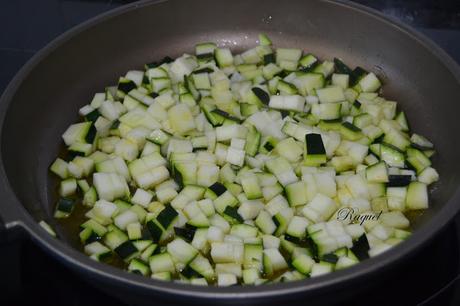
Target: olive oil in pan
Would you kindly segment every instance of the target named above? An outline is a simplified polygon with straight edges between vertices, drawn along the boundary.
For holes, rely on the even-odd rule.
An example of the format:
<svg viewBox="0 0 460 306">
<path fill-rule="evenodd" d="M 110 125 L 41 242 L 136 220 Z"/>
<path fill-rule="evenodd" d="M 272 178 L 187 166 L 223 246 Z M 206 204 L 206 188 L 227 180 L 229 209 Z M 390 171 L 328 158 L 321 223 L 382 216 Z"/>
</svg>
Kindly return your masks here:
<svg viewBox="0 0 460 306">
<path fill-rule="evenodd" d="M 80 251 L 84 252 L 84 245 L 80 240 L 81 225 L 89 219 L 84 215 L 92 208 L 82 204 L 82 195 L 80 191 L 73 198 L 76 200 L 73 212 L 68 218 L 58 219 L 57 222 L 62 230 L 64 235 L 65 240 L 69 241 L 72 245 Z M 99 259 L 102 262 L 118 268 L 126 269 L 128 265 L 116 252 L 111 252 L 111 254 Z M 412 224 L 423 214 L 424 210 L 416 210 L 412 211 L 407 211 L 403 213 L 409 220 L 411 225 L 409 229 L 412 230 Z M 271 275 L 265 274 L 263 270 L 259 271 L 262 278 L 271 281 L 276 280 L 291 268 L 287 267 L 288 268 L 277 271 Z M 159 243 L 158 244 L 158 251 L 161 247 L 162 251 L 168 243 L 174 239 L 173 234 Z M 52 195 L 55 204 L 59 197 L 57 179 L 53 189 Z M 290 261 L 290 254 L 283 249 L 279 250 L 287 261 Z M 210 262 L 213 268 L 215 269 L 216 265 L 214 264 L 210 253 L 204 254 L 204 255 Z M 181 271 L 177 271 L 172 275 L 173 279 L 182 279 Z M 65 148 L 63 148 L 60 155 L 66 160 L 70 160 L 65 152 Z M 209 285 L 217 284 L 217 278 L 207 280 Z M 90 185 L 93 183 L 91 177 L 88 177 L 87 180 Z M 131 195 L 137 190 L 132 186 L 131 186 Z M 242 279 L 238 279 L 238 285 L 243 283 Z M 304 247 L 311 249 L 308 245 L 305 245 Z"/>
<path fill-rule="evenodd" d="M 82 229 L 81 225 L 89 219 L 84 215 L 92 208 L 82 204 L 81 195 L 78 195 L 71 197 L 76 201 L 71 215 L 66 218 L 55 219 L 57 223 L 62 230 L 63 235 L 66 241 L 68 241 L 73 247 L 82 252 L 84 252 L 84 245 L 81 241 L 79 235 Z M 112 252 L 111 255 L 102 257 L 101 262 L 123 269 L 126 269 L 127 265 L 118 255 Z M 59 187 L 58 180 L 52 180 L 54 184 L 52 195 L 53 203 L 56 203 L 59 198 Z M 91 179 L 87 179 L 89 184 L 92 185 Z M 64 156 L 64 149 L 63 149 L 60 156 Z"/>
</svg>

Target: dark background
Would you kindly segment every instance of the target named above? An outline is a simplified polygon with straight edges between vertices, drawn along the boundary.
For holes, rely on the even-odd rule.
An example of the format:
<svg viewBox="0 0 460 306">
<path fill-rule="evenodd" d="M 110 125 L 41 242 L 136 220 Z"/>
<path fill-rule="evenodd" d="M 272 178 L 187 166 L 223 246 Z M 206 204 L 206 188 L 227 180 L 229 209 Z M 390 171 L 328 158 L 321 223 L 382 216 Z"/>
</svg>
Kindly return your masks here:
<svg viewBox="0 0 460 306">
<path fill-rule="evenodd" d="M 17 71 L 31 56 L 54 38 L 72 27 L 94 16 L 133 1 L 122 0 L 0 0 L 0 94 Z M 78 277 L 48 256 L 28 240 L 18 243 L 5 243 L 0 240 L 0 305 L 110 305 L 115 306 L 123 304 L 80 281 Z M 456 281 L 450 282 L 460 272 L 460 254 L 459 249 L 460 217 L 450 226 L 432 243 L 426 247 L 415 257 L 406 263 L 396 279 L 389 281 L 384 288 L 375 288 L 351 301 L 343 301 L 342 305 L 416 305 L 426 301 L 425 305 L 460 305 L 459 290 Z M 439 1 L 419 0 L 382 0 L 378 1 L 364 0 L 355 1 L 374 8 L 395 19 L 401 20 L 429 36 L 460 63 L 460 0 L 443 0 Z M 16 298 L 4 304 L 1 299 L 5 294 Z M 189 5 L 193 5 L 193 1 L 188 0 Z"/>
<path fill-rule="evenodd" d="M 133 1 L 125 0 L 0 0 L 0 93 L 18 69 L 36 52 L 54 38 L 68 29 L 94 16 Z M 449 40 L 458 40 L 460 36 L 450 36 L 444 33 L 440 33 L 440 29 L 460 30 L 460 0 L 442 0 L 438 1 L 428 0 L 356 0 L 356 2 L 373 7 L 394 18 L 399 19 L 418 28 L 424 29 L 439 43 L 448 48 L 454 43 Z M 460 50 L 458 45 L 452 52 L 458 54 Z"/>
</svg>

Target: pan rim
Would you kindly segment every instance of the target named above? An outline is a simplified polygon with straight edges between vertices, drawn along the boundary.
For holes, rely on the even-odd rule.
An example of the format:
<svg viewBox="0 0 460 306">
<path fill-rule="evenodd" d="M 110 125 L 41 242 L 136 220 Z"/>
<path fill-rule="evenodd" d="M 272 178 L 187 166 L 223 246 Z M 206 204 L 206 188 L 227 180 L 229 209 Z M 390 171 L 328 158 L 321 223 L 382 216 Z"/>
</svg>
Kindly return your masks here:
<svg viewBox="0 0 460 306">
<path fill-rule="evenodd" d="M 410 239 L 386 252 L 384 257 L 371 258 L 353 267 L 315 278 L 300 281 L 251 287 L 242 286 L 225 288 L 216 287 L 198 286 L 153 280 L 140 276 L 128 273 L 120 269 L 93 261 L 85 255 L 63 242 L 50 236 L 43 230 L 22 205 L 10 186 L 3 163 L 2 152 L 0 148 L 0 176 L 2 176 L 0 191 L 9 195 L 12 201 L 9 205 L 13 206 L 20 211 L 21 220 L 15 220 L 14 224 L 26 230 L 37 243 L 59 260 L 67 265 L 72 265 L 83 271 L 108 280 L 116 280 L 120 286 L 131 285 L 133 289 L 149 290 L 169 294 L 176 297 L 202 299 L 233 299 L 237 298 L 252 299 L 281 297 L 311 291 L 318 293 L 333 287 L 346 281 L 350 283 L 370 274 L 374 274 L 393 264 L 400 262 L 432 239 L 443 228 L 447 225 L 446 220 L 451 221 L 453 217 L 452 211 L 458 211 L 454 204 L 460 199 L 460 186 L 455 193 L 431 219 L 414 233 Z M 0 147 L 5 116 L 9 106 L 18 88 L 31 71 L 45 58 L 56 49 L 80 33 L 108 20 L 133 10 L 146 6 L 159 4 L 172 0 L 142 0 L 112 10 L 92 18 L 60 35 L 35 54 L 19 71 L 8 85 L 0 99 Z M 349 1 L 317 0 L 359 12 L 373 18 L 403 33 L 431 52 L 452 74 L 460 84 L 460 67 L 445 51 L 424 35 L 406 24 L 392 19 L 373 9 Z"/>
</svg>

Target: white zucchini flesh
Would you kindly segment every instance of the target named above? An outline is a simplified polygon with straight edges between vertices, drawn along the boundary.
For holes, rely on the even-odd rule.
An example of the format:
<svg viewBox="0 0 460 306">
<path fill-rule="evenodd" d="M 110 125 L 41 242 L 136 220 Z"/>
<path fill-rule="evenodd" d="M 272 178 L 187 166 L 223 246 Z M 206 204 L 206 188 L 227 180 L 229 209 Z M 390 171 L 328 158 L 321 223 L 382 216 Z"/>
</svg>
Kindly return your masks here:
<svg viewBox="0 0 460 306">
<path fill-rule="evenodd" d="M 163 280 L 180 280 L 191 284 L 226 286 L 299 280 L 350 267 L 369 257 L 377 256 L 411 236 L 411 225 L 406 213 L 429 208 L 429 190 L 440 178 L 430 159 L 434 152 L 434 144 L 422 135 L 411 132 L 405 112 L 397 112 L 397 102 L 384 99 L 380 78 L 372 72 L 348 69 L 340 60 L 328 61 L 294 48 L 273 48 L 268 35 L 260 34 L 260 45 L 239 54 L 208 41 L 195 45 L 195 53 L 146 65 L 144 70 L 131 70 L 119 79 L 118 85 L 108 87 L 79 109 L 82 120 L 69 126 L 61 135 L 69 155 L 56 158 L 49 170 L 60 179 L 55 218 L 71 218 L 76 205 L 84 204 L 85 213 L 79 236 L 86 254 L 99 262 L 114 256 L 124 261 L 128 271 Z M 42 219 L 41 226 L 55 237 L 55 231 Z"/>
</svg>

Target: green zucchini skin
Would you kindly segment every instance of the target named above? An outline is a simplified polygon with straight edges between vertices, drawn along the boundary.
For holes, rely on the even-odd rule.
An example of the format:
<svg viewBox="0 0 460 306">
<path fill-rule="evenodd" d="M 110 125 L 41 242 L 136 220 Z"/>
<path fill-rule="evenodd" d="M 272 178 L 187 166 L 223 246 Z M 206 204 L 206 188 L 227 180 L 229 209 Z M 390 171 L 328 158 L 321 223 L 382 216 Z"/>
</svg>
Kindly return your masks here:
<svg viewBox="0 0 460 306">
<path fill-rule="evenodd" d="M 123 262 L 127 271 L 147 277 L 196 285 L 253 285 L 300 280 L 347 268 L 382 253 L 411 236 L 409 213 L 427 209 L 430 203 L 429 188 L 440 179 L 431 159 L 435 151 L 434 144 L 427 138 L 411 131 L 407 113 L 398 109 L 397 103 L 384 98 L 381 81 L 376 74 L 361 67 L 351 67 L 339 58 L 323 59 L 297 48 L 276 47 L 266 34 L 259 34 L 259 44 L 239 54 L 212 41 L 195 44 L 195 52 L 175 58 L 167 57 L 144 65 L 144 70 L 132 70 L 119 77 L 115 85 L 104 88 L 79 110 L 80 122 L 72 124 L 61 134 L 66 150 L 50 166 L 50 171 L 59 181 L 54 217 L 63 221 L 83 215 L 78 237 L 86 254 L 95 260 L 103 262 Z M 50 235 L 57 235 L 48 223 L 41 220 L 40 224 Z"/>
</svg>

